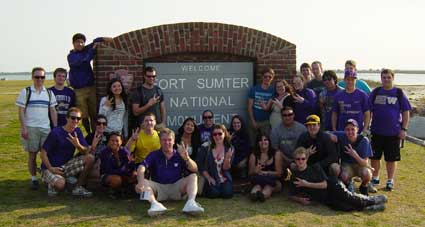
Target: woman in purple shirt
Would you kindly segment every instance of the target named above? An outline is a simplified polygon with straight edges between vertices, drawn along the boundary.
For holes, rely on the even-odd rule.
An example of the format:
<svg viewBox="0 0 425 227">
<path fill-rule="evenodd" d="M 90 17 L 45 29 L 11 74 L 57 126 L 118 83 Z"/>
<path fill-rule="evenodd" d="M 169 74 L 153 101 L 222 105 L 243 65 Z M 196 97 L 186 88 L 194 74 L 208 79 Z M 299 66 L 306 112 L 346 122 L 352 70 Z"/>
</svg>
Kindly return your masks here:
<svg viewBox="0 0 425 227">
<path fill-rule="evenodd" d="M 317 98 L 315 92 L 311 89 L 304 87 L 304 78 L 301 76 L 296 75 L 293 79 L 293 86 L 295 90 L 295 94 L 293 96 L 294 101 L 295 105 L 294 104 L 295 121 L 300 122 L 298 123 L 304 124 L 307 117 L 308 116 L 312 114 L 316 114 L 317 110 Z"/>
</svg>

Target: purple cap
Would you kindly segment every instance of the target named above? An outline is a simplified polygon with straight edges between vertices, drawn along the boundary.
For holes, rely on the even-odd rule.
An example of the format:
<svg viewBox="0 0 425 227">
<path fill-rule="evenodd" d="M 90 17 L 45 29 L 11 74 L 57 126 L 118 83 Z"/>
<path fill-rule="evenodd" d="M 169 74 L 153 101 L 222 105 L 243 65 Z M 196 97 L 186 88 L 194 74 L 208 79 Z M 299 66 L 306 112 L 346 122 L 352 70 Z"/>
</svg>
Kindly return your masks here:
<svg viewBox="0 0 425 227">
<path fill-rule="evenodd" d="M 350 77 L 355 78 L 357 78 L 357 74 L 356 71 L 352 71 L 346 70 L 344 72 L 344 78 Z"/>
<path fill-rule="evenodd" d="M 356 120 L 352 119 L 349 119 L 345 122 L 344 127 L 345 127 L 349 124 L 350 124 L 358 128 L 358 124 Z"/>
</svg>

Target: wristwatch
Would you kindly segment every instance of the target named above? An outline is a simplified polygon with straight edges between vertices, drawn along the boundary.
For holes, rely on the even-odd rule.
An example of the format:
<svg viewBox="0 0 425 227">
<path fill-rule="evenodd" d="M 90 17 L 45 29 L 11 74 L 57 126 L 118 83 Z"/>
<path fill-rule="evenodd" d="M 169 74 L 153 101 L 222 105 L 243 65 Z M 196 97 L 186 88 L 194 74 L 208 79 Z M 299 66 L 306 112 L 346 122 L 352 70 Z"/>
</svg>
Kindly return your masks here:
<svg viewBox="0 0 425 227">
<path fill-rule="evenodd" d="M 400 129 L 406 132 L 408 131 L 407 128 L 403 128 L 403 127 Z"/>
</svg>

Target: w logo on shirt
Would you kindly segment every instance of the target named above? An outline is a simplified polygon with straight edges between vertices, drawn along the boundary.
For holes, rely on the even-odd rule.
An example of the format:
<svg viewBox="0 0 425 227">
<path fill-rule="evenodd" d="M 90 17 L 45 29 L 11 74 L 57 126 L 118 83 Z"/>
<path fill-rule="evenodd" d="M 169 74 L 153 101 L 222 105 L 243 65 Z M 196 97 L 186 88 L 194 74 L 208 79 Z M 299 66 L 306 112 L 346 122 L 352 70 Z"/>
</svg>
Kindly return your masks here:
<svg viewBox="0 0 425 227">
<path fill-rule="evenodd" d="M 396 104 L 397 98 L 398 97 L 387 97 L 387 103 L 390 104 Z"/>
</svg>

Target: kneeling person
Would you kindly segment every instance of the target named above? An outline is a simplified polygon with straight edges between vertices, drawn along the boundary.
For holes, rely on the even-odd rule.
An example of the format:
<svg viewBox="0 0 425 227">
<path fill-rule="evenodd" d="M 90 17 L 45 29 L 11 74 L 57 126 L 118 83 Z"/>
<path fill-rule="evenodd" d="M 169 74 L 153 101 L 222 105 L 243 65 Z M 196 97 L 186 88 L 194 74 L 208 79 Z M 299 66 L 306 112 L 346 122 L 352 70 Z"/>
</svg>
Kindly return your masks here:
<svg viewBox="0 0 425 227">
<path fill-rule="evenodd" d="M 90 150 L 78 125 L 81 119 L 81 111 L 77 108 L 69 108 L 69 110 L 66 118 L 67 122 L 64 126 L 54 128 L 49 134 L 42 147 L 41 154 L 42 165 L 41 165 L 43 181 L 48 184 L 48 195 L 52 196 L 56 195 L 58 191 L 64 190 L 66 182 L 65 178 L 68 180 L 75 176 L 79 176 L 76 185 L 72 192 L 73 195 L 90 197 L 93 193 L 82 187 L 85 183 L 87 176 L 93 165 L 94 161 L 94 157 L 88 153 Z M 76 147 L 81 155 L 74 157 L 75 149 Z"/>
<path fill-rule="evenodd" d="M 195 200 L 197 192 L 197 165 L 190 157 L 187 151 L 187 147 L 183 146 L 178 152 L 173 148 L 175 136 L 174 132 L 169 129 L 163 129 L 160 134 L 160 141 L 161 147 L 159 150 L 151 152 L 140 165 L 137 170 L 137 177 L 138 183 L 136 186 L 136 192 L 141 193 L 141 198 L 148 200 L 152 204 L 147 214 L 151 216 L 164 213 L 167 209 L 158 201 L 169 200 L 178 200 L 182 199 L 184 194 L 187 194 L 188 199 L 182 211 L 191 214 L 202 213 L 204 210 Z M 145 171 L 148 169 L 151 175 L 151 180 L 145 179 Z M 185 177 L 182 176 L 187 169 L 191 174 Z"/>
</svg>

